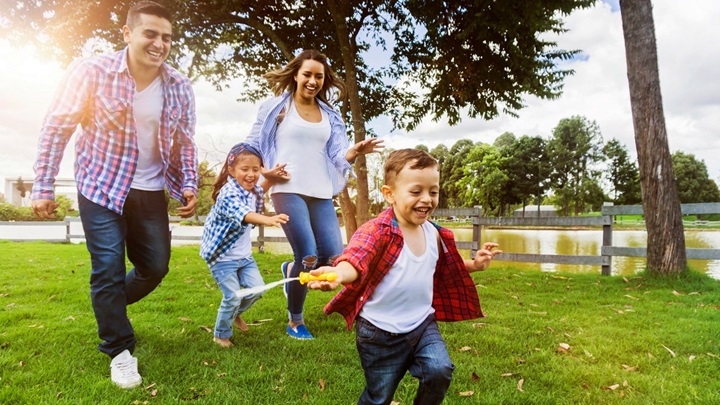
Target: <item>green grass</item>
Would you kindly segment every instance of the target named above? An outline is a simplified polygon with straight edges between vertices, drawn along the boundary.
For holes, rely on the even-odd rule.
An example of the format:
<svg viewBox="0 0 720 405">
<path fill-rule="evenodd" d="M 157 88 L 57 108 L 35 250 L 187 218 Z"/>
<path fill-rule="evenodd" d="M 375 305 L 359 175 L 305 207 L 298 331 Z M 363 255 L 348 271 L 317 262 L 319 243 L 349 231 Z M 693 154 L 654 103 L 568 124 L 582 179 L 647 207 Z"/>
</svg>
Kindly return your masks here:
<svg viewBox="0 0 720 405">
<path fill-rule="evenodd" d="M 355 404 L 365 384 L 354 344 L 354 332 L 347 332 L 339 315 L 325 316 L 321 309 L 333 294 L 310 291 L 306 305 L 306 318 L 315 341 L 296 341 L 285 336 L 285 300 L 279 287 L 269 291 L 245 316 L 251 331 L 233 335 L 235 347 L 225 351 L 210 341 L 220 294 L 195 246 L 173 248 L 170 274 L 154 293 L 128 309 L 139 341 L 136 350 L 144 387 L 127 391 L 114 387 L 109 378 L 109 358 L 97 351 L 96 326 L 89 299 L 89 256 L 83 245 L 0 242 L 0 404 L 27 404 L 61 403 L 158 404 L 185 402 L 213 404 Z M 623 278 L 524 271 L 496 264 L 485 272 L 473 274 L 487 318 L 439 325 L 457 369 L 445 404 L 720 404 L 720 282 L 695 273 L 666 279 L 644 276 Z M 267 283 L 279 279 L 279 265 L 287 256 L 255 255 Z M 418 383 L 406 375 L 394 398 L 401 404 L 411 404 Z M 569 344 L 569 351 L 558 350 L 561 344 Z"/>
</svg>

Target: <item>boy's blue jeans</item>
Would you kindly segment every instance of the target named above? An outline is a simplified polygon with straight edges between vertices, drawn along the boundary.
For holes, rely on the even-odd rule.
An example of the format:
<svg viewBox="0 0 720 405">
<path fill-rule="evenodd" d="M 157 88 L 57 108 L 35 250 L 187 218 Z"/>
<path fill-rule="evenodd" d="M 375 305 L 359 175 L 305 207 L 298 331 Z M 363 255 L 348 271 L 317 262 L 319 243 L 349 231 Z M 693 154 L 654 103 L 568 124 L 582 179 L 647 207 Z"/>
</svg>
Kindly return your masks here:
<svg viewBox="0 0 720 405">
<path fill-rule="evenodd" d="M 237 298 L 234 293 L 242 288 L 250 288 L 265 285 L 255 260 L 251 257 L 243 259 L 230 261 L 217 262 L 210 269 L 212 275 L 219 287 L 223 295 L 216 320 L 214 331 L 214 336 L 218 338 L 226 339 L 232 336 L 233 321 L 241 314 L 248 310 L 256 301 L 262 297 L 262 293 L 249 295 L 241 298 Z"/>
<path fill-rule="evenodd" d="M 170 248 L 169 220 L 167 210 L 167 202 L 164 191 L 146 191 L 131 189 L 125 201 L 122 215 L 92 202 L 78 192 L 78 206 L 86 240 L 86 245 L 91 257 L 92 267 L 90 279 L 91 299 L 98 327 L 98 335 L 103 341 L 97 348 L 113 358 L 127 348 L 132 353 L 136 342 L 133 329 L 127 315 L 126 306 L 138 301 L 147 295 L 157 287 L 169 270 Z M 128 260 L 135 266 L 126 274 L 126 250 Z"/>
<path fill-rule="evenodd" d="M 291 246 L 294 256 L 294 263 L 288 277 L 297 277 L 301 271 L 308 271 L 323 265 L 330 264 L 343 251 L 343 243 L 336 212 L 331 199 L 320 199 L 292 193 L 274 193 L 271 197 L 276 212 L 288 214 L 290 220 L 281 226 Z M 296 281 L 288 283 L 288 307 L 289 317 L 292 322 L 303 322 L 303 310 L 307 287 Z"/>
<path fill-rule="evenodd" d="M 419 385 L 414 404 L 441 404 L 452 380 L 452 374 L 455 368 L 450 359 L 445 343 L 440 335 L 434 314 L 431 314 L 424 322 L 413 331 L 403 334 L 393 334 L 380 329 L 361 317 L 356 318 L 356 344 L 366 381 L 366 386 L 357 404 L 390 404 L 398 385 L 408 370 L 413 377 L 419 378 Z"/>
</svg>

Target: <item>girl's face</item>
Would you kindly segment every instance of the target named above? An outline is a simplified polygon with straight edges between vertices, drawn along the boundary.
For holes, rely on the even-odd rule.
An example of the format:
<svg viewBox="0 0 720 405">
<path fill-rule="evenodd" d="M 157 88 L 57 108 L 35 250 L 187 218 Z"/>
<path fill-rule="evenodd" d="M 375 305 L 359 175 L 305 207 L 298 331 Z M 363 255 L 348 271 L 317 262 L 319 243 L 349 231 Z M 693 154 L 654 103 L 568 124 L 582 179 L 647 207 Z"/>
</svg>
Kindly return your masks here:
<svg viewBox="0 0 720 405">
<path fill-rule="evenodd" d="M 261 163 L 260 158 L 254 155 L 241 155 L 236 158 L 232 165 L 228 167 L 228 172 L 240 185 L 244 189 L 248 191 L 252 191 L 260 176 Z"/>
<path fill-rule="evenodd" d="M 321 90 L 323 86 L 325 77 L 325 71 L 323 63 L 309 59 L 303 62 L 294 78 L 297 84 L 296 94 L 307 100 L 312 100 Z"/>
<path fill-rule="evenodd" d="M 439 183 L 440 175 L 437 165 L 420 169 L 412 169 L 408 168 L 416 162 L 412 161 L 406 164 L 396 177 L 393 186 L 383 185 L 382 191 L 387 201 L 392 204 L 396 218 L 400 226 L 409 227 L 421 226 L 427 220 L 438 204 L 440 187 Z"/>
</svg>

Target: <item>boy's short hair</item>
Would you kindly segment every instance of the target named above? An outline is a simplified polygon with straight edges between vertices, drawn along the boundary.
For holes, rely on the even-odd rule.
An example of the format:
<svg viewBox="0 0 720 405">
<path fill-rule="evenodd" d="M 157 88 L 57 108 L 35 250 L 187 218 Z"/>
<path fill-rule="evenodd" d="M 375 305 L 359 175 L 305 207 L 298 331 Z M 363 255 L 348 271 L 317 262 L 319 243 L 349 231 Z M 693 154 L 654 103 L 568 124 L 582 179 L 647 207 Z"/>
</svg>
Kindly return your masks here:
<svg viewBox="0 0 720 405">
<path fill-rule="evenodd" d="M 391 152 L 384 165 L 384 181 L 386 185 L 393 186 L 396 178 L 400 171 L 410 162 L 414 161 L 414 164 L 409 169 L 424 169 L 428 167 L 439 167 L 439 162 L 430 154 L 422 150 L 409 148 L 407 149 L 401 149 Z"/>
<path fill-rule="evenodd" d="M 166 19 L 172 23 L 171 14 L 169 10 L 164 6 L 156 2 L 143 0 L 136 3 L 129 9 L 127 16 L 126 25 L 132 29 L 138 24 L 141 14 L 152 15 Z"/>
</svg>

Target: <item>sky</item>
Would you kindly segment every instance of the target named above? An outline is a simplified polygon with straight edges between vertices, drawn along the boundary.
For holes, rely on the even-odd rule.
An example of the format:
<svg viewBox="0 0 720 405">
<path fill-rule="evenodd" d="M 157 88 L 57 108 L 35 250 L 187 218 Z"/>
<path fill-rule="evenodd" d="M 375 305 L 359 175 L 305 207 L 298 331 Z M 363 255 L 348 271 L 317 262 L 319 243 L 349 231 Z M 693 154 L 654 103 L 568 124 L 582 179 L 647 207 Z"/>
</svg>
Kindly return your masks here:
<svg viewBox="0 0 720 405">
<path fill-rule="evenodd" d="M 562 50 L 580 49 L 583 54 L 561 66 L 575 70 L 575 74 L 566 78 L 563 93 L 559 99 L 548 100 L 526 97 L 526 108 L 520 110 L 518 118 L 503 115 L 490 121 L 466 118 L 453 128 L 445 122 L 424 121 L 414 132 L 391 131 L 388 118 L 377 119 L 368 123 L 390 148 L 413 147 L 422 143 L 431 149 L 441 143 L 451 147 L 459 138 L 491 143 L 504 132 L 548 138 L 561 119 L 579 115 L 597 123 L 606 142 L 614 137 L 627 147 L 632 157 L 636 156 L 627 78 L 623 32 L 617 0 L 599 2 L 592 8 L 577 11 L 565 18 L 566 33 L 553 38 Z M 710 177 L 720 184 L 720 79 L 717 74 L 720 63 L 720 3 L 716 0 L 693 0 L 685 1 L 662 0 L 653 2 L 662 95 L 670 150 L 688 153 L 705 162 Z M 31 49 L 14 47 L 0 37 L 0 192 L 4 192 L 4 178 L 31 179 L 41 123 L 65 68 L 44 58 Z M 237 102 L 244 84 L 237 79 L 221 92 L 202 80 L 195 84 L 197 115 L 196 139 L 199 149 L 199 159 L 213 163 L 221 161 L 231 146 L 246 137 L 256 117 L 258 105 Z M 58 177 L 67 178 L 73 177 L 74 148 L 69 144 Z"/>
</svg>

